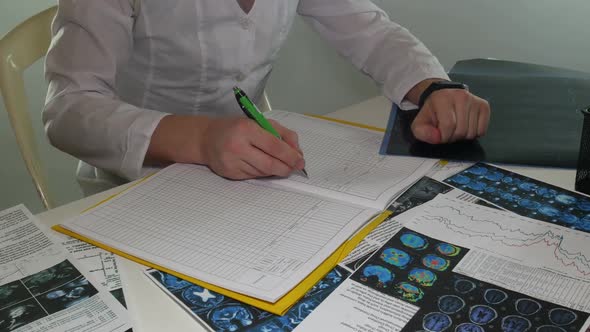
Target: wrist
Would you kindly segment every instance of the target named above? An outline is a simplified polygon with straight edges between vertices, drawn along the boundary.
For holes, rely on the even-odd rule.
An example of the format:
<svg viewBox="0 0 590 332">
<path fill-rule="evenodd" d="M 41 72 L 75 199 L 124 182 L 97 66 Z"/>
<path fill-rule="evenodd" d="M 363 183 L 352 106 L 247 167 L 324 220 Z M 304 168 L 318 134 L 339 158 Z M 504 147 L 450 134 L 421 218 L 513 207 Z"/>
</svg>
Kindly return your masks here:
<svg viewBox="0 0 590 332">
<path fill-rule="evenodd" d="M 197 116 L 175 115 L 167 115 L 161 119 L 152 135 L 145 160 L 149 163 L 189 163 L 204 164 L 206 160 L 204 151 L 206 131 L 210 121 L 209 117 Z"/>
<path fill-rule="evenodd" d="M 459 82 L 448 81 L 444 81 L 432 82 L 428 85 L 426 89 L 422 91 L 422 94 L 420 95 L 418 104 L 419 110 L 423 107 L 430 95 L 439 90 L 448 89 L 455 89 L 468 90 L 467 85 Z"/>
<path fill-rule="evenodd" d="M 409 90 L 404 99 L 416 105 L 419 105 L 420 98 L 425 90 L 433 83 L 437 82 L 446 81 L 446 79 L 440 78 L 430 78 L 423 80 L 418 83 Z"/>
</svg>

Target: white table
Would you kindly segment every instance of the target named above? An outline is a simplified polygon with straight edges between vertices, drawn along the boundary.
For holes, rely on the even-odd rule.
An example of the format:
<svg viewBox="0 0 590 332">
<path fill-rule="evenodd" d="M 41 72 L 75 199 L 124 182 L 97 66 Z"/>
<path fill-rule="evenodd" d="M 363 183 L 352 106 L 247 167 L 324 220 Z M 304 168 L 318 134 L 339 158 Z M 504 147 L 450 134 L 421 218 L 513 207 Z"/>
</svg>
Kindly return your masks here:
<svg viewBox="0 0 590 332">
<path fill-rule="evenodd" d="M 189 331 L 194 332 L 207 331 L 194 320 L 194 319 L 143 275 L 141 265 L 121 258 L 122 263 L 120 267 L 125 289 L 125 295 L 131 316 L 135 324 L 134 331 L 145 332 L 173 331 L 178 332 Z M 391 103 L 383 97 L 376 97 L 366 101 L 337 111 L 326 115 L 335 118 L 369 125 L 384 128 L 387 123 Z M 121 191 L 131 184 L 127 184 L 96 195 L 79 200 L 38 215 L 42 223 L 51 226 L 76 215 L 106 198 Z M 503 166 L 511 170 L 570 190 L 574 190 L 575 170 L 568 169 Z"/>
</svg>

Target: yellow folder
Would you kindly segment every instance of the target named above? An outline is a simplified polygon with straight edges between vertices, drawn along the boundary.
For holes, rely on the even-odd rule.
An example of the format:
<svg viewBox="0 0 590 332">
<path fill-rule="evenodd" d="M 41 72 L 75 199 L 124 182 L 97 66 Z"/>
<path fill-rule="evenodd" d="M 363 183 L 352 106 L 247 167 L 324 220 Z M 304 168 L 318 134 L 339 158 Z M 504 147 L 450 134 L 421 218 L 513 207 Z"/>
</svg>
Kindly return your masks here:
<svg viewBox="0 0 590 332">
<path fill-rule="evenodd" d="M 272 303 L 226 289 L 194 278 L 142 259 L 75 233 L 59 225 L 51 227 L 56 231 L 62 233 L 119 255 L 142 265 L 157 269 L 210 290 L 277 315 L 283 315 L 310 289 L 324 277 L 329 272 L 359 244 L 365 237 L 392 213 L 389 211 L 385 211 L 371 220 L 365 227 L 344 243 L 335 251 L 321 264 L 295 287 L 276 302 Z M 337 119 L 320 116 L 312 116 L 317 118 L 378 131 L 384 131 L 384 129 L 359 124 Z M 102 201 L 87 210 L 89 210 L 117 196 L 117 194 Z M 150 177 L 147 177 L 137 183 L 138 184 Z"/>
<path fill-rule="evenodd" d="M 366 226 L 354 236 L 342 245 L 300 283 L 275 303 L 265 301 L 216 286 L 177 272 L 131 255 L 80 235 L 64 228 L 59 225 L 53 226 L 53 229 L 59 232 L 89 243 L 138 263 L 170 274 L 218 293 L 277 315 L 282 315 L 300 299 L 310 289 L 338 264 L 343 258 L 347 256 L 366 235 L 376 227 L 392 213 L 387 210 L 375 218 Z"/>
</svg>

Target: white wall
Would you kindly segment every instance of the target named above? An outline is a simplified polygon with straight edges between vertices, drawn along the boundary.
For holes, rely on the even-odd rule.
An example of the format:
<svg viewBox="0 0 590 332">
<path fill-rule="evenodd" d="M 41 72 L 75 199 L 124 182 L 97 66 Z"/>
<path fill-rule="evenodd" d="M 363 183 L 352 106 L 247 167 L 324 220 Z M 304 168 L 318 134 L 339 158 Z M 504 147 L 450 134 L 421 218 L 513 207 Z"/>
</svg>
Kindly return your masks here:
<svg viewBox="0 0 590 332">
<path fill-rule="evenodd" d="M 585 0 L 373 0 L 388 12 L 392 19 L 405 26 L 422 40 L 439 58 L 442 63 L 448 70 L 457 59 L 488 57 L 558 66 L 590 72 L 590 21 L 587 17 L 590 12 L 590 1 Z M 380 93 L 370 79 L 359 73 L 330 49 L 301 21 L 301 20 L 297 20 L 277 63 L 268 90 L 274 107 L 304 113 L 326 113 L 347 105 L 361 101 Z M 50 184 L 57 195 L 59 204 L 81 197 L 74 180 L 75 160 L 50 147 L 43 136 L 40 118 L 40 111 L 45 92 L 45 84 L 42 78 L 42 65 L 38 63 L 26 73 L 27 90 L 33 102 L 30 107 L 41 144 L 41 152 L 49 170 Z M 2 105 L 0 105 L 0 150 L 2 161 L 0 165 L 0 209 L 23 202 L 36 212 L 41 208 L 19 154 Z M 55 0 L 0 0 L 0 36 L 25 18 L 55 3 Z"/>
<path fill-rule="evenodd" d="M 393 20 L 407 28 L 425 43 L 448 70 L 457 60 L 480 57 L 486 57 L 551 65 L 590 72 L 590 19 L 590 1 L 586 0 L 373 0 L 376 4 L 385 10 Z M 334 56 L 334 52 L 321 43 L 309 28 L 297 21 L 271 80 L 270 94 L 276 107 L 297 111 L 317 113 L 334 110 L 344 105 L 361 100 L 378 92 L 369 80 L 354 71 L 350 66 Z M 282 88 L 276 87 L 282 83 Z"/>
</svg>

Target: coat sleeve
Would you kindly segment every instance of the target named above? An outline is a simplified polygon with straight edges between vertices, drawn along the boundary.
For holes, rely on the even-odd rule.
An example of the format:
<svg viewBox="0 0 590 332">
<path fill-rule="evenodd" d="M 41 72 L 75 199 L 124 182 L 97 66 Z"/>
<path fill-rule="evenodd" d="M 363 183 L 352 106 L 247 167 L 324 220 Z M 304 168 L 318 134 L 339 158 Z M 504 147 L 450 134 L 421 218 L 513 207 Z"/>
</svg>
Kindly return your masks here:
<svg viewBox="0 0 590 332">
<path fill-rule="evenodd" d="M 131 53 L 133 45 L 133 17 L 132 0 L 60 0 L 57 14 L 52 25 L 53 38 L 45 62 L 45 76 L 49 85 L 42 119 L 45 126 L 45 130 L 51 144 L 63 151 L 92 165 L 129 179 L 141 177 L 143 162 L 153 131 L 165 113 L 136 107 L 120 100 L 115 93 L 115 79 L 118 68 L 125 65 Z"/>
<path fill-rule="evenodd" d="M 405 95 L 415 85 L 424 79 L 433 78 L 439 78 L 448 79 L 446 72 L 435 56 L 414 36 L 406 29 L 391 21 L 386 13 L 368 0 L 299 0 L 298 13 L 326 40 L 342 55 L 347 58 L 360 70 L 374 79 L 381 87 L 385 96 L 395 103 L 403 108 L 410 108 L 416 106 L 404 100 Z"/>
</svg>

